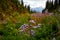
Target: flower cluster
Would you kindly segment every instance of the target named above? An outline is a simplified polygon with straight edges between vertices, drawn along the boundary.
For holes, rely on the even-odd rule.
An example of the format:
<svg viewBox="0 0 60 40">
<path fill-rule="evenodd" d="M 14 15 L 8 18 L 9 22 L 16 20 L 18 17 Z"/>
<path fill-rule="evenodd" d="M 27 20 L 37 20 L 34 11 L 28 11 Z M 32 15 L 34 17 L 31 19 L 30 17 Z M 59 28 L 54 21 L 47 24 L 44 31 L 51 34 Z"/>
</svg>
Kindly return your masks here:
<svg viewBox="0 0 60 40">
<path fill-rule="evenodd" d="M 34 26 L 32 25 L 36 23 L 34 20 L 30 20 L 29 22 L 34 23 L 30 25 L 31 24 L 24 24 L 19 28 L 21 29 L 20 32 L 28 32 L 28 34 L 34 35 L 35 33 L 35 31 L 30 28 L 38 28 L 43 24 L 34 25 Z"/>
</svg>

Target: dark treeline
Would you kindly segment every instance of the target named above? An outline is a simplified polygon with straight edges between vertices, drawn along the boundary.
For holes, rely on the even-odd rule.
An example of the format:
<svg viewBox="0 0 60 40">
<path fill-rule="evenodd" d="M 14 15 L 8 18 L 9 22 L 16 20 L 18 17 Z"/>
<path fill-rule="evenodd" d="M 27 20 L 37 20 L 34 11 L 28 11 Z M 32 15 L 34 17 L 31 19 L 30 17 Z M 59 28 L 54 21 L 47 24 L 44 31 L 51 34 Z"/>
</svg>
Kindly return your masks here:
<svg viewBox="0 0 60 40">
<path fill-rule="evenodd" d="M 60 0 L 56 0 L 54 1 L 52 0 L 51 2 L 47 0 L 46 5 L 46 7 L 43 11 L 47 9 L 48 9 L 48 12 L 54 12 L 54 11 L 59 9 L 60 5 Z"/>
<path fill-rule="evenodd" d="M 21 2 L 18 0 L 0 0 L 0 13 L 3 13 L 1 12 L 5 13 L 9 13 L 15 11 L 19 12 L 20 13 L 21 13 L 24 12 L 22 13 L 26 12 L 30 12 L 30 6 L 28 5 L 29 6 L 24 6 L 24 4 L 23 0 L 21 0 Z"/>
</svg>

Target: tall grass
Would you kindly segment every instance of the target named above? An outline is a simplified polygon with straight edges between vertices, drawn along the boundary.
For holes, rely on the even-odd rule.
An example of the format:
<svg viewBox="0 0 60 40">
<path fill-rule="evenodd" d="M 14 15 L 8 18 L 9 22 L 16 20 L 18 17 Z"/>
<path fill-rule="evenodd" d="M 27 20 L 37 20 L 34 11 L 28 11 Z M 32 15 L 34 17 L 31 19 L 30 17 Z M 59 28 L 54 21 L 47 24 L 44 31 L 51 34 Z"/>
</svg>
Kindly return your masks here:
<svg viewBox="0 0 60 40">
<path fill-rule="evenodd" d="M 1 37 L 0 35 L 0 40 L 13 40 L 11 39 L 16 40 L 52 40 L 54 36 L 53 33 L 56 31 L 57 32 L 56 35 L 57 36 L 55 36 L 57 40 L 59 40 L 60 36 L 60 18 L 59 20 L 60 16 L 60 15 L 56 16 L 55 15 L 47 16 L 42 17 L 44 16 L 39 17 L 35 16 L 37 17 L 32 16 L 34 17 L 31 17 L 31 14 L 27 13 L 23 14 L 24 13 L 20 14 L 16 12 L 13 12 L 15 13 L 11 15 L 13 16 L 6 16 L 6 23 L 0 24 L 0 33 Z M 33 29 L 35 28 L 32 28 L 35 32 L 34 36 L 30 36 L 26 33 L 23 32 L 21 33 L 22 32 L 18 33 L 19 32 L 18 28 L 19 29 L 21 25 L 26 24 L 28 24 L 30 19 L 31 19 L 35 20 L 36 24 L 36 25 L 40 23 L 41 24 L 42 24 L 39 28 Z M 55 30 L 52 29 L 52 28 L 53 26 L 57 26 L 58 30 L 59 31 Z M 32 25 L 33 25 L 33 24 L 32 23 Z"/>
</svg>

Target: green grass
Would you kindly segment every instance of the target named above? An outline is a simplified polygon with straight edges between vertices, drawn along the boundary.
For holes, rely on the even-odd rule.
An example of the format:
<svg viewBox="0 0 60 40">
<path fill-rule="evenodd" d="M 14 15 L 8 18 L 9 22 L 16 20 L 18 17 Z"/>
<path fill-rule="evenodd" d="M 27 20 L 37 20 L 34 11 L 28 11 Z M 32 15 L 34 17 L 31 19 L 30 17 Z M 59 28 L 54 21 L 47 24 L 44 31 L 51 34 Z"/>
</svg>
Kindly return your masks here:
<svg viewBox="0 0 60 40">
<path fill-rule="evenodd" d="M 56 35 L 57 33 L 56 38 L 58 40 L 60 39 L 59 36 L 60 38 L 60 33 L 59 35 L 60 31 L 60 15 L 56 16 L 55 15 L 43 17 L 42 18 L 41 20 L 43 20 L 39 23 L 43 24 L 41 27 L 34 29 L 33 28 L 31 29 L 35 31 L 35 36 L 30 36 L 26 33 L 22 32 L 23 33 L 17 33 L 20 31 L 18 30 L 19 28 L 22 24 L 26 24 L 27 23 L 28 24 L 29 23 L 29 19 L 31 19 L 30 15 L 31 16 L 32 15 L 28 13 L 22 14 L 20 14 L 16 12 L 16 13 L 12 15 L 15 17 L 7 16 L 6 15 L 7 19 L 6 17 L 7 21 L 6 22 L 8 23 L 2 24 L 0 26 L 0 35 L 2 34 L 2 36 L 0 36 L 0 39 L 1 40 L 52 40 L 53 36 L 53 35 L 50 34 L 54 32 L 57 30 L 54 31 L 52 28 L 53 26 L 57 26 L 58 28 L 58 33 L 57 31 Z M 33 19 L 36 21 L 37 25 L 40 20 L 38 22 L 37 19 Z M 32 16 L 32 18 L 33 18 L 33 17 Z"/>
</svg>

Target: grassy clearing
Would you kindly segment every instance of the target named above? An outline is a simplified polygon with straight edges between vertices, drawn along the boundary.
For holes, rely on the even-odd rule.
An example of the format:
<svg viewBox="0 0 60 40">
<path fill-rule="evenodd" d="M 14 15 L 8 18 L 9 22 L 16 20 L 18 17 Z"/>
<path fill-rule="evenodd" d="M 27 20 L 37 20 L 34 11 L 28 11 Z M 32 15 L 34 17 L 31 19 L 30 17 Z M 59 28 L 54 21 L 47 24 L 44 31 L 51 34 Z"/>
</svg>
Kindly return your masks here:
<svg viewBox="0 0 60 40">
<path fill-rule="evenodd" d="M 48 16 L 42 17 L 44 16 L 40 17 L 35 16 L 37 17 L 31 17 L 31 14 L 27 13 L 23 14 L 20 14 L 16 12 L 13 14 L 12 15 L 14 16 L 6 16 L 6 23 L 2 24 L 0 24 L 0 35 L 3 35 L 1 36 L 0 36 L 0 40 L 13 40 L 11 39 L 16 40 L 53 40 L 51 39 L 55 36 L 53 34 L 50 34 L 56 31 L 58 33 L 54 33 L 56 34 L 55 38 L 56 37 L 57 40 L 59 40 L 60 34 L 60 18 L 59 20 L 60 16 L 60 15 L 56 16 L 54 15 Z M 30 36 L 26 33 L 23 32 L 23 33 L 18 34 L 19 30 L 18 30 L 20 26 L 24 24 L 28 24 L 30 19 L 31 19 L 35 20 L 36 24 L 36 25 L 40 23 L 40 24 L 44 24 L 40 27 L 35 29 L 31 28 L 35 31 L 35 36 Z M 54 30 L 54 29 L 57 25 L 58 30 Z M 32 23 L 32 25 L 33 25 L 33 24 Z"/>
</svg>

